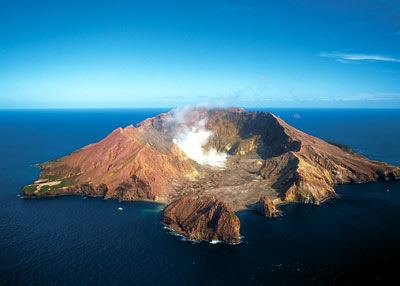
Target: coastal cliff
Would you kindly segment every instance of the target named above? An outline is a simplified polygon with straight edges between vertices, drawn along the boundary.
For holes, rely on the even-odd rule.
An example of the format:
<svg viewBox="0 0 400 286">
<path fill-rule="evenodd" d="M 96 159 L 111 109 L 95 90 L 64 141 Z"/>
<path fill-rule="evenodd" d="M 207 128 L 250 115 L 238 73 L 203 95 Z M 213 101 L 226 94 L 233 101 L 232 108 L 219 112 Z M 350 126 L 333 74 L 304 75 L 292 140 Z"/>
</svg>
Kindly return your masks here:
<svg viewBox="0 0 400 286">
<path fill-rule="evenodd" d="M 199 198 L 195 197 L 182 197 L 172 202 L 164 209 L 163 223 L 175 231 L 175 232 L 184 236 L 191 240 L 199 241 L 203 240 L 212 241 L 223 241 L 229 243 L 238 243 L 240 240 L 240 223 L 239 219 L 233 211 L 224 203 L 214 197 L 204 196 Z"/>
<path fill-rule="evenodd" d="M 194 240 L 221 240 L 231 243 L 237 242 L 240 224 L 233 211 L 257 205 L 262 214 L 268 217 L 275 217 L 280 215 L 275 205 L 288 202 L 297 202 L 318 204 L 327 199 L 337 197 L 333 186 L 337 184 L 400 179 L 400 168 L 381 162 L 370 160 L 343 145 L 333 144 L 307 134 L 291 126 L 270 112 L 249 112 L 237 108 L 220 109 L 192 108 L 184 111 L 174 110 L 145 120 L 134 127 L 118 128 L 101 141 L 84 147 L 66 156 L 37 165 L 41 169 L 40 178 L 32 184 L 24 187 L 20 194 L 27 198 L 37 198 L 67 195 L 85 195 L 129 201 L 145 200 L 171 204 L 164 210 L 164 222 L 177 232 Z M 193 132 L 203 136 L 200 152 L 207 153 L 209 158 L 222 157 L 218 164 L 205 163 L 184 152 L 178 141 Z"/>
</svg>

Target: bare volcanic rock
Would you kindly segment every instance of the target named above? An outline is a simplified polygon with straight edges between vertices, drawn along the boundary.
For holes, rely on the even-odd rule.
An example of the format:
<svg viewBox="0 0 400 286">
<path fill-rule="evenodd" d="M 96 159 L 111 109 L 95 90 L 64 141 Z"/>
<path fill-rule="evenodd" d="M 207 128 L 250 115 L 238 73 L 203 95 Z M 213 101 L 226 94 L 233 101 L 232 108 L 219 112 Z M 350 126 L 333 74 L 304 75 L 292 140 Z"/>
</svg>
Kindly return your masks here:
<svg viewBox="0 0 400 286">
<path fill-rule="evenodd" d="M 182 197 L 174 201 L 167 206 L 164 211 L 164 216 L 163 220 L 165 225 L 172 229 L 177 233 L 183 235 L 192 240 L 200 241 L 204 240 L 209 241 L 217 240 L 229 243 L 238 243 L 240 239 L 240 221 L 236 215 L 225 203 L 218 200 L 214 197 L 208 196 L 198 198 L 194 197 Z"/>
<path fill-rule="evenodd" d="M 244 209 L 259 204 L 264 215 L 273 217 L 279 215 L 273 203 L 294 202 L 319 204 L 327 199 L 337 197 L 333 186 L 337 184 L 400 179 L 400 167 L 372 160 L 354 152 L 344 144 L 330 143 L 305 133 L 289 125 L 278 117 L 268 112 L 248 112 L 242 109 L 232 108 L 227 109 L 187 108 L 161 114 L 143 121 L 135 127 L 118 128 L 101 141 L 86 146 L 66 156 L 37 165 L 42 169 L 39 180 L 23 188 L 21 192 L 24 197 L 37 198 L 76 194 L 131 201 L 146 200 L 171 203 L 166 210 L 165 222 L 178 232 L 194 239 L 219 239 L 233 243 L 238 240 L 239 223 L 232 210 Z M 217 155 L 223 154 L 226 161 L 214 166 L 207 165 L 211 160 L 202 161 L 184 152 L 180 141 L 194 135 L 201 143 L 195 153 L 196 157 L 202 153 L 215 159 Z M 197 141 L 186 145 L 189 149 L 196 145 Z"/>
<path fill-rule="evenodd" d="M 296 129 L 271 113 L 265 112 L 249 112 L 237 108 L 221 109 L 192 108 L 184 110 L 174 110 L 143 121 L 135 127 L 118 128 L 101 141 L 84 147 L 64 157 L 37 165 L 42 169 L 39 180 L 23 189 L 22 196 L 35 198 L 76 194 L 82 194 L 122 200 L 149 200 L 167 203 L 183 196 L 195 195 L 199 196 L 212 195 L 224 202 L 234 209 L 241 209 L 257 203 L 260 197 L 265 195 L 278 202 L 298 202 L 318 204 L 328 198 L 337 197 L 333 185 L 345 183 L 374 181 L 380 179 L 400 179 L 400 168 L 381 162 L 370 160 L 359 154 L 353 153 Z M 202 165 L 191 159 L 175 144 L 175 137 L 183 132 L 193 131 L 200 122 L 204 122 L 204 132 L 211 135 L 202 147 L 205 152 L 211 150 L 230 155 L 222 168 Z"/>
<path fill-rule="evenodd" d="M 273 218 L 280 217 L 281 215 L 281 213 L 279 209 L 277 209 L 273 201 L 269 199 L 267 195 L 263 196 L 262 196 L 257 204 L 256 203 L 255 210 L 256 210 L 266 217 Z"/>
<path fill-rule="evenodd" d="M 139 130 L 131 125 L 123 129 L 119 127 L 104 139 L 97 143 L 91 144 L 64 157 L 37 165 L 42 169 L 39 182 L 24 188 L 21 193 L 26 197 L 54 196 L 68 194 L 83 194 L 123 200 L 163 200 L 175 189 L 174 185 L 183 184 L 186 180 L 186 176 L 194 172 L 193 166 L 187 161 L 185 155 L 176 145 L 167 141 L 157 132 Z M 40 187 L 43 181 L 51 181 L 62 182 L 49 189 Z"/>
<path fill-rule="evenodd" d="M 360 154 L 349 152 L 345 149 L 305 133 L 289 125 L 281 119 L 268 112 L 247 112 L 242 109 L 213 109 L 209 110 L 200 108 L 186 113 L 181 121 L 170 120 L 177 113 L 182 114 L 175 110 L 146 120 L 139 124 L 139 128 L 158 130 L 167 140 L 172 140 L 175 134 L 184 130 L 187 124 L 192 125 L 202 120 L 206 120 L 205 128 L 213 133 L 204 147 L 206 150 L 212 148 L 230 155 L 223 170 L 195 166 L 196 170 L 204 175 L 195 183 L 197 195 L 206 191 L 227 203 L 235 209 L 245 208 L 258 202 L 260 196 L 266 194 L 272 199 L 278 199 L 282 202 L 298 202 L 318 204 L 326 199 L 338 197 L 332 185 L 345 183 L 374 181 L 380 179 L 400 179 L 400 168 L 381 162 L 370 160 Z M 194 182 L 190 182 L 187 186 L 183 186 L 179 189 L 190 193 Z"/>
</svg>

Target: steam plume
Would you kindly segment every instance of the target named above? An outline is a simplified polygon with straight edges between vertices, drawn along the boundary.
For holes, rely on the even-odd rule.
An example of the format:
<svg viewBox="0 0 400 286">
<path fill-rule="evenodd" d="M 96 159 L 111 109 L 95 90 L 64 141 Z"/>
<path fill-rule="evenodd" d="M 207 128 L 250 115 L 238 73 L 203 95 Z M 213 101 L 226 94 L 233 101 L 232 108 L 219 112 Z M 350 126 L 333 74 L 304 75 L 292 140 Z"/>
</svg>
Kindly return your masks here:
<svg viewBox="0 0 400 286">
<path fill-rule="evenodd" d="M 190 119 L 201 117 L 196 109 L 191 107 L 187 107 L 176 110 L 166 119 L 169 124 L 180 125 L 181 129 L 174 137 L 173 141 L 181 150 L 185 152 L 188 157 L 196 161 L 200 164 L 213 166 L 222 167 L 228 156 L 227 153 L 217 152 L 213 147 L 206 151 L 203 148 L 213 134 L 213 132 L 206 130 L 205 125 L 208 119 L 209 118 L 204 117 L 193 124 L 190 124 Z"/>
</svg>

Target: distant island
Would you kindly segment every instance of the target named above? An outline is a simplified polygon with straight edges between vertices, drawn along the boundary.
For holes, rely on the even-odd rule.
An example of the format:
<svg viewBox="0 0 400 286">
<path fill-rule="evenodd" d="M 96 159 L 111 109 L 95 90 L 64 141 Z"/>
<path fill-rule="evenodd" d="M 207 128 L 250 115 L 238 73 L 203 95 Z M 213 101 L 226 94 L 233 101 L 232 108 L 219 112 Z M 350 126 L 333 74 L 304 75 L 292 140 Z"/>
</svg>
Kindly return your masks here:
<svg viewBox="0 0 400 286">
<path fill-rule="evenodd" d="M 383 162 L 374 161 L 354 152 L 351 147 L 341 143 L 327 142 L 298 130 L 271 113 L 265 112 L 248 112 L 239 108 L 215 109 L 193 107 L 173 110 L 145 120 L 134 127 L 118 128 L 101 141 L 84 147 L 66 156 L 36 165 L 42 169 L 38 180 L 22 189 L 21 194 L 26 198 L 40 198 L 67 195 L 81 195 L 128 201 L 146 200 L 166 204 L 163 220 L 166 226 L 191 240 L 222 241 L 233 244 L 240 242 L 240 222 L 234 211 L 244 209 L 252 209 L 267 217 L 280 217 L 278 204 L 295 202 L 319 204 L 325 200 L 338 197 L 332 185 L 338 184 L 367 182 L 378 180 L 394 180 L 400 178 L 400 168 Z"/>
</svg>

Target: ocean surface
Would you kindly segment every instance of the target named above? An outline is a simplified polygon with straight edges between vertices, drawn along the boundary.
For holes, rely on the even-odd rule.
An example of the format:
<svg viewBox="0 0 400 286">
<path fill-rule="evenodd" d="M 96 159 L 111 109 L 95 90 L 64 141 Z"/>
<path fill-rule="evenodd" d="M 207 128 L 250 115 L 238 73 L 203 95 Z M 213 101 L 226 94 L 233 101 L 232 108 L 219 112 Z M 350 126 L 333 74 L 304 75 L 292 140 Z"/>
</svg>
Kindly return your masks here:
<svg viewBox="0 0 400 286">
<path fill-rule="evenodd" d="M 284 217 L 276 219 L 268 219 L 249 211 L 239 211 L 243 241 L 238 245 L 232 245 L 189 242 L 171 234 L 162 224 L 162 206 L 143 202 L 122 202 L 74 196 L 32 200 L 19 198 L 18 194 L 22 187 L 37 179 L 39 172 L 32 164 L 63 156 L 76 149 L 100 140 L 117 127 L 137 123 L 146 118 L 167 110 L 147 109 L 126 110 L 0 110 L 0 285 L 7 285 L 275 285 L 352 285 L 364 282 L 387 284 L 390 278 L 397 277 L 400 255 L 400 182 L 379 182 L 364 184 L 343 185 L 336 188 L 342 199 L 317 206 L 296 204 L 282 206 Z M 326 140 L 345 143 L 370 158 L 400 165 L 400 110 L 269 109 L 297 128 Z"/>
</svg>

